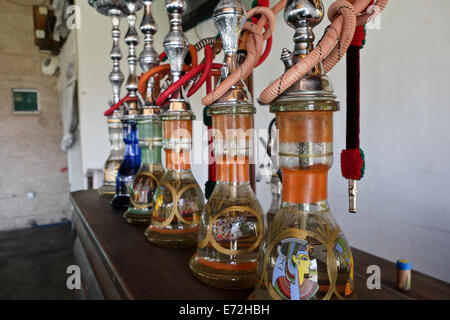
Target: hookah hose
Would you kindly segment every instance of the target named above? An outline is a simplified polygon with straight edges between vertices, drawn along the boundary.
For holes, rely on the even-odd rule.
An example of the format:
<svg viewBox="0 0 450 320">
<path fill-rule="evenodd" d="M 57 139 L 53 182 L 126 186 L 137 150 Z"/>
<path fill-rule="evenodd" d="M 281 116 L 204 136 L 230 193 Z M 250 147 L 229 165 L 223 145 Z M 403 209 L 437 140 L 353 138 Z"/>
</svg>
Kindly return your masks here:
<svg viewBox="0 0 450 320">
<path fill-rule="evenodd" d="M 117 109 L 122 105 L 127 102 L 136 101 L 137 101 L 137 98 L 130 98 L 128 93 L 127 95 L 116 103 L 117 104 L 112 105 L 109 109 L 104 112 L 104 116 L 109 116 Z"/>
<path fill-rule="evenodd" d="M 359 137 L 360 131 L 360 50 L 364 47 L 366 35 L 365 24 L 356 28 L 355 34 L 347 53 L 347 102 L 346 149 L 341 151 L 341 170 L 343 177 L 349 180 L 361 180 L 365 172 L 365 156 L 363 151 L 360 147 L 360 141 Z M 352 212 L 356 212 L 356 208 L 350 208 Z M 369 4 L 373 5 L 374 1 Z"/>
<path fill-rule="evenodd" d="M 319 43 L 310 53 L 266 88 L 260 96 L 260 100 L 262 104 L 269 104 L 281 94 L 307 73 L 311 71 L 313 67 L 322 62 L 325 73 L 331 70 L 339 61 L 343 56 L 349 47 L 354 35 L 356 26 L 363 25 L 376 14 L 379 14 L 385 7 L 389 0 L 377 0 L 375 5 L 378 10 L 373 10 L 371 14 L 367 11 L 361 14 L 372 0 L 357 0 L 352 4 L 345 0 L 338 0 L 329 7 L 328 14 L 328 18 L 332 21 L 331 25 L 327 27 L 326 31 Z"/>
<path fill-rule="evenodd" d="M 259 66 L 266 60 L 269 55 L 272 48 L 273 40 L 273 36 L 271 35 L 267 40 L 266 44 L 266 48 L 264 52 L 261 56 L 258 62 L 255 67 L 255 68 Z M 264 7 L 269 7 L 271 1 L 267 0 L 254 0 L 252 4 L 252 8 L 259 6 Z M 251 18 L 252 23 L 256 24 L 258 22 L 259 18 L 255 16 Z M 267 25 L 265 27 L 267 30 Z"/>
</svg>

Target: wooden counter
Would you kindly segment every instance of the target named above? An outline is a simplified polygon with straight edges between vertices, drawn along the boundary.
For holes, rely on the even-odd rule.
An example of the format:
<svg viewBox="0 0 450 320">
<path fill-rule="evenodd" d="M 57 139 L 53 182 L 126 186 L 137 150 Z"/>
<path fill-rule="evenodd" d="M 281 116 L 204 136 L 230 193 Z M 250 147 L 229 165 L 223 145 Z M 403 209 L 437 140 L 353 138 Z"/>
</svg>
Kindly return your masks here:
<svg viewBox="0 0 450 320">
<path fill-rule="evenodd" d="M 197 299 L 235 300 L 246 299 L 252 290 L 224 290 L 208 287 L 197 280 L 189 270 L 188 263 L 195 250 L 194 248 L 184 249 L 165 249 L 152 245 L 144 236 L 144 228 L 128 225 L 122 217 L 122 212 L 114 209 L 109 205 L 110 199 L 100 197 L 95 190 L 73 192 L 70 196 L 74 207 L 73 220 L 78 236 L 74 246 L 74 251 L 77 263 L 81 268 L 83 290 L 79 294 L 79 298 L 96 299 Z M 355 290 L 357 299 L 450 299 L 450 289 L 449 284 L 413 271 L 412 278 L 412 290 L 406 293 L 402 293 L 396 290 L 396 269 L 395 264 L 356 249 L 352 249 L 355 263 Z M 366 284 L 367 275 L 366 270 L 368 265 L 379 265 L 382 271 L 382 288 L 378 290 L 368 290 Z"/>
</svg>

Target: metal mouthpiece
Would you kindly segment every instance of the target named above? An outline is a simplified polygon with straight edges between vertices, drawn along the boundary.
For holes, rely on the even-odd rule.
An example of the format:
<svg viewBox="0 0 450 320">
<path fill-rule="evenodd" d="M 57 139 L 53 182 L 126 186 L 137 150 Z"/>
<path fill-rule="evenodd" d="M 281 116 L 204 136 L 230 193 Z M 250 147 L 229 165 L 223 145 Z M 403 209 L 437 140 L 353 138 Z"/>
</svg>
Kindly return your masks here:
<svg viewBox="0 0 450 320">
<path fill-rule="evenodd" d="M 357 185 L 357 181 L 355 180 L 350 180 L 352 179 L 348 180 L 349 192 L 349 212 L 352 213 L 357 213 L 357 192 L 358 194 Z"/>
</svg>

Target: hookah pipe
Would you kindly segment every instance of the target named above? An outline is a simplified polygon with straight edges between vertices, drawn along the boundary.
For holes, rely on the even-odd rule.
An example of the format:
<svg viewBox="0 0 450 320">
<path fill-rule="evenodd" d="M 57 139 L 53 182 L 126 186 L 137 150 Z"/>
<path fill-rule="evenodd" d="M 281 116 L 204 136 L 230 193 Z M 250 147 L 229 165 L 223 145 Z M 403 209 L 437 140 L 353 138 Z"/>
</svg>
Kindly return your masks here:
<svg viewBox="0 0 450 320">
<path fill-rule="evenodd" d="M 112 60 L 113 68 L 109 75 L 109 80 L 112 86 L 113 92 L 113 100 L 109 104 L 116 104 L 120 99 L 120 92 L 122 84 L 124 80 L 124 76 L 120 69 L 120 61 L 123 57 L 119 46 L 120 32 L 119 26 L 121 17 L 127 14 L 128 10 L 126 6 L 119 0 L 99 1 L 89 0 L 89 4 L 97 10 L 100 14 L 110 16 L 112 23 L 112 30 L 111 32 L 113 43 L 110 53 L 110 59 Z M 110 154 L 104 165 L 104 175 L 103 184 L 98 190 L 100 195 L 106 197 L 114 197 L 117 172 L 123 160 L 124 146 L 122 134 L 122 125 L 120 119 L 121 113 L 112 111 L 107 116 L 107 120 L 110 143 Z"/>
<path fill-rule="evenodd" d="M 357 213 L 357 181 L 363 178 L 365 170 L 365 158 L 364 153 L 360 146 L 359 134 L 360 130 L 360 50 L 364 47 L 366 34 L 365 25 L 356 27 L 355 33 L 352 41 L 347 53 L 347 104 L 346 149 L 341 151 L 341 169 L 343 177 L 348 179 L 349 205 L 349 213 Z M 373 0 L 368 8 L 374 4 Z"/>
<path fill-rule="evenodd" d="M 185 96 L 184 90 L 181 86 L 172 93 L 167 101 L 169 106 L 160 115 L 163 126 L 163 145 L 166 156 L 166 172 L 155 192 L 153 199 L 153 212 L 151 223 L 145 232 L 147 239 L 154 244 L 165 247 L 185 247 L 196 246 L 198 233 L 200 214 L 204 206 L 204 200 L 202 192 L 190 169 L 190 156 L 192 145 L 192 121 L 195 117 Z M 176 83 L 182 77 L 184 63 L 188 49 L 188 42 L 182 30 L 181 23 L 181 17 L 186 7 L 184 0 L 166 0 L 166 10 L 169 16 L 170 29 L 164 40 L 164 48 L 170 63 L 171 82 Z M 198 64 L 194 54 L 192 58 L 192 64 Z M 146 77 L 149 73 L 147 72 L 141 79 Z M 153 70 L 153 75 L 158 74 Z"/>
<path fill-rule="evenodd" d="M 129 55 L 128 53 L 129 74 L 126 85 L 128 91 L 127 106 L 123 112 L 121 120 L 123 125 L 125 148 L 125 154 L 123 162 L 120 166 L 116 180 L 116 193 L 111 203 L 114 208 L 125 210 L 129 208 L 130 196 L 129 189 L 135 176 L 139 169 L 141 160 L 141 155 L 137 135 L 137 126 L 136 119 L 138 115 L 137 83 L 136 68 L 137 63 L 136 48 L 139 41 L 139 37 L 136 28 L 136 11 L 142 7 L 142 2 L 135 0 L 124 0 L 129 12 L 127 17 L 128 23 L 128 30 L 125 36 L 125 42 L 128 46 Z"/>
<path fill-rule="evenodd" d="M 260 103 L 267 104 L 273 102 L 276 98 L 300 79 L 315 66 L 322 62 L 325 74 L 332 69 L 344 55 L 351 44 L 355 33 L 355 29 L 364 25 L 374 14 L 378 14 L 387 6 L 388 0 L 377 0 L 375 6 L 379 9 L 371 14 L 365 9 L 374 2 L 370 0 L 355 0 L 352 4 L 344 0 L 338 0 L 329 7 L 328 17 L 332 23 L 327 29 L 323 37 L 315 49 L 309 53 L 263 91 L 260 97 Z M 342 151 L 341 158 L 342 175 L 349 180 L 349 212 L 356 212 L 356 196 L 357 192 L 356 181 L 362 179 L 364 172 L 364 154 L 359 147 L 359 92 L 359 84 L 359 72 L 353 68 L 357 62 L 353 48 L 347 57 L 349 64 L 348 88 L 349 104 L 347 116 L 347 150 Z M 350 77 L 350 74 L 358 78 Z M 360 15 L 362 11 L 366 12 Z"/>
<path fill-rule="evenodd" d="M 209 105 L 206 105 L 203 111 L 203 120 L 205 125 L 208 129 L 208 147 L 208 151 L 209 155 L 208 176 L 208 180 L 205 185 L 205 196 L 208 200 L 212 193 L 216 184 L 216 162 L 214 156 L 214 151 L 212 145 L 213 138 L 212 131 L 212 118 L 208 114 L 210 108 Z M 266 49 L 255 66 L 255 68 L 263 63 L 266 59 L 270 53 L 272 45 L 272 36 L 270 36 L 267 41 Z M 253 0 L 252 7 L 262 6 L 267 7 L 269 6 L 269 0 Z M 239 53 L 246 52 L 246 42 L 248 38 L 248 34 L 243 36 L 241 40 L 241 44 L 239 48 Z M 258 19 L 255 16 L 251 18 L 252 23 L 257 23 Z M 231 82 L 227 88 L 223 87 L 223 91 L 228 91 L 232 86 Z M 207 90 L 208 97 L 212 91 L 209 85 L 209 90 Z M 222 67 L 220 65 L 214 65 L 214 69 Z M 211 81 L 209 76 L 209 81 Z"/>
<path fill-rule="evenodd" d="M 333 218 L 328 203 L 328 172 L 333 162 L 333 112 L 339 109 L 330 79 L 325 75 L 342 57 L 349 47 L 357 25 L 365 23 L 370 16 L 367 12 L 357 17 L 368 5 L 372 0 L 356 0 L 353 4 L 344 0 L 339 0 L 332 4 L 328 12 L 331 25 L 327 28 L 323 37 L 315 47 L 313 28 L 322 21 L 324 8 L 321 1 L 289 0 L 284 13 L 285 22 L 295 30 L 294 39 L 294 53 L 283 48 L 282 59 L 285 66 L 285 73 L 263 91 L 260 97 L 261 103 L 270 103 L 270 111 L 276 113 L 280 134 L 280 165 L 283 173 L 282 204 L 277 214 L 269 227 L 263 242 L 257 272 L 257 284 L 254 294 L 257 299 L 271 298 L 292 300 L 329 299 L 335 296 L 340 299 L 351 298 L 354 290 L 354 262 L 349 245 L 342 231 Z M 274 270 L 287 270 L 287 264 L 298 261 L 297 253 L 284 254 L 279 246 L 292 248 L 299 247 L 309 262 L 315 261 L 318 276 L 317 280 L 308 279 L 308 287 L 303 288 L 301 283 L 291 283 L 288 272 L 278 272 Z M 377 2 L 383 10 L 388 0 L 381 0 Z"/>
<path fill-rule="evenodd" d="M 238 64 L 239 50 L 244 41 L 239 45 L 239 37 L 246 23 L 246 14 L 244 8 L 239 0 L 220 0 L 214 9 L 213 20 L 221 36 L 224 54 L 224 60 L 221 66 L 221 83 L 206 96 L 215 95 L 219 87 L 226 90 L 210 105 L 209 113 L 212 119 L 212 126 L 214 130 L 214 155 L 217 161 L 217 183 L 202 214 L 198 240 L 197 250 L 191 259 L 189 265 L 192 272 L 199 280 L 213 287 L 226 288 L 246 288 L 254 286 L 258 250 L 260 246 L 264 230 L 263 211 L 251 187 L 249 159 L 253 151 L 252 137 L 255 107 L 249 100 L 249 95 L 240 77 L 228 87 L 220 84 L 226 83 L 230 76 L 239 70 Z M 268 16 L 272 13 L 268 8 L 253 8 L 253 14 L 262 12 Z M 273 18 L 268 29 L 273 30 L 275 21 Z"/>
<path fill-rule="evenodd" d="M 140 98 L 143 102 L 136 119 L 138 130 L 138 137 L 141 154 L 141 164 L 139 170 L 136 174 L 130 189 L 130 206 L 123 216 L 128 223 L 135 225 L 143 225 L 148 226 L 152 217 L 152 204 L 153 196 L 159 182 L 165 173 L 161 160 L 162 138 L 162 124 L 159 116 L 160 112 L 160 108 L 155 106 L 156 94 L 156 83 L 155 78 L 150 78 L 148 82 L 145 96 Z M 139 58 L 139 63 L 144 72 L 160 64 L 159 57 L 153 47 L 154 35 L 157 31 L 157 26 L 153 18 L 152 11 L 152 4 L 153 0 L 142 0 L 145 6 L 145 10 L 140 27 L 141 32 L 144 34 L 144 47 Z"/>
</svg>

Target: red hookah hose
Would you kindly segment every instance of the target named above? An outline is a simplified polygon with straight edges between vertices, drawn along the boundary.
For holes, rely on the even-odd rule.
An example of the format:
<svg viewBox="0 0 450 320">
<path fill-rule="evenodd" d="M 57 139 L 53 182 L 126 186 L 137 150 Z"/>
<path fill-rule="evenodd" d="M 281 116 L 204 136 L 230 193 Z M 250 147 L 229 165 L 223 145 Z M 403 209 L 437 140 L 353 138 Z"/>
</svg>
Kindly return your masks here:
<svg viewBox="0 0 450 320">
<path fill-rule="evenodd" d="M 188 97 L 189 97 L 196 93 L 207 79 L 210 76 L 213 65 L 213 53 L 212 48 L 210 45 L 206 45 L 204 49 L 205 51 L 205 66 L 203 70 L 202 69 L 202 74 L 200 78 L 191 88 L 188 93 Z"/>
<path fill-rule="evenodd" d="M 127 102 L 136 101 L 137 101 L 137 98 L 133 98 L 129 97 L 129 94 L 128 94 L 118 102 L 112 106 L 107 110 L 104 112 L 104 116 L 109 116 L 122 105 Z"/>
</svg>

